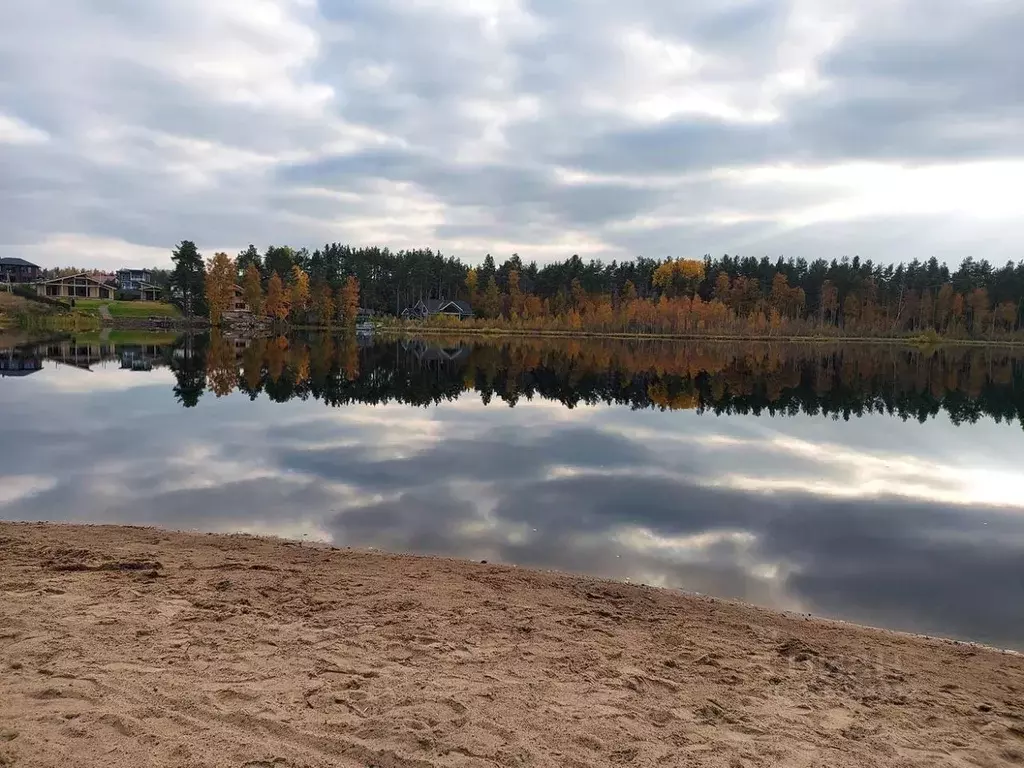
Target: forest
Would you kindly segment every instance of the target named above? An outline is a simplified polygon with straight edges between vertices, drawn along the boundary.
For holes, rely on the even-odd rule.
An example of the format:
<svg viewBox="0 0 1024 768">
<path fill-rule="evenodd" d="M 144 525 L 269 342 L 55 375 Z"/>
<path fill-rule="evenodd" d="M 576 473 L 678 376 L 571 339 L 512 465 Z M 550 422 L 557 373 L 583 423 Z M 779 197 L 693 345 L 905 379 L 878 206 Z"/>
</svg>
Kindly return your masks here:
<svg viewBox="0 0 1024 768">
<path fill-rule="evenodd" d="M 172 254 L 176 268 L 165 276 L 170 293 L 188 314 L 217 314 L 216 299 L 231 281 L 243 288 L 251 307 L 271 318 L 301 325 L 331 326 L 350 322 L 358 306 L 380 315 L 397 315 L 420 299 L 463 299 L 472 305 L 475 317 L 465 322 L 466 327 L 649 334 L 770 336 L 829 335 L 880 336 L 939 335 L 957 338 L 1004 336 L 1018 332 L 1024 323 L 1024 261 L 996 267 L 985 260 L 964 259 L 955 271 L 935 258 L 886 266 L 856 257 L 833 260 L 777 259 L 723 256 L 698 259 L 650 258 L 605 262 L 572 257 L 542 266 L 513 255 L 500 265 L 488 254 L 478 267 L 429 249 L 394 251 L 329 243 L 313 251 L 273 245 L 261 253 L 252 245 L 232 258 L 222 253 L 205 262 L 192 241 L 183 241 Z M 436 318 L 438 325 L 452 319 Z"/>
<path fill-rule="evenodd" d="M 167 355 L 176 378 L 175 395 L 184 406 L 193 407 L 206 392 L 218 397 L 240 390 L 254 400 L 262 392 L 275 402 L 312 398 L 328 405 L 404 403 L 423 407 L 457 399 L 467 392 L 477 392 L 485 405 L 495 399 L 511 406 L 536 397 L 556 401 L 570 408 L 588 405 L 623 405 L 635 409 L 686 410 L 717 414 L 824 415 L 847 420 L 870 413 L 884 413 L 923 422 L 945 412 L 954 423 L 973 422 L 983 416 L 1024 425 L 1024 358 L 1001 349 L 954 347 L 926 351 L 912 348 L 853 345 L 674 343 L 652 340 L 553 339 L 507 339 L 499 343 L 453 338 L 437 344 L 413 340 L 367 343 L 351 335 L 256 339 L 241 349 L 217 331 L 207 337 L 190 337 L 184 354 Z"/>
</svg>

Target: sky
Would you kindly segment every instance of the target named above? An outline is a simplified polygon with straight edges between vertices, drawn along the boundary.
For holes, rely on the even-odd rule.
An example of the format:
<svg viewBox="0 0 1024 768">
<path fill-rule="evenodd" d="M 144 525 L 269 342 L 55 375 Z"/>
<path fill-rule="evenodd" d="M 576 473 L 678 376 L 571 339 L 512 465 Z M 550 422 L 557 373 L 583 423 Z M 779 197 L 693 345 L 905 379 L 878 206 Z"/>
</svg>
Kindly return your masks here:
<svg viewBox="0 0 1024 768">
<path fill-rule="evenodd" d="M 1024 225 L 1024 3 L 1015 0 L 532 0 L 34 0 L 0 5 L 0 256 L 21 256 L 44 266 L 166 265 L 175 242 L 191 238 L 206 253 L 280 244 L 311 248 L 332 241 L 399 248 L 432 247 L 474 263 L 490 252 L 499 261 L 513 253 L 541 263 L 577 254 L 602 259 L 731 254 L 830 258 L 853 254 L 883 262 L 934 256 L 954 264 L 969 255 L 998 263 L 1019 258 Z"/>
</svg>

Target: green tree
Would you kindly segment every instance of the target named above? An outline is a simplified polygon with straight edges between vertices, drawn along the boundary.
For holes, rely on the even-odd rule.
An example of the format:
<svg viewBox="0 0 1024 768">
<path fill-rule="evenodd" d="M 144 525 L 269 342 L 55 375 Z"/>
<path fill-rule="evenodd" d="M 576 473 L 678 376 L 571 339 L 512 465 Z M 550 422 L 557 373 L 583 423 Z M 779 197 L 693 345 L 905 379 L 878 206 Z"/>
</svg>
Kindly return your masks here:
<svg viewBox="0 0 1024 768">
<path fill-rule="evenodd" d="M 280 276 L 287 276 L 291 274 L 293 266 L 296 264 L 295 252 L 290 247 L 284 246 L 271 246 L 266 251 L 263 262 L 263 273 L 264 279 L 269 280 L 272 274 L 276 273 Z"/>
<path fill-rule="evenodd" d="M 201 255 L 193 241 L 183 240 L 172 252 L 172 261 L 174 265 L 170 280 L 172 300 L 187 317 L 204 316 L 208 313 L 205 301 L 205 266 Z"/>
<path fill-rule="evenodd" d="M 258 273 L 261 272 L 263 264 L 261 256 L 254 245 L 250 244 L 246 250 L 239 252 L 236 259 L 237 275 L 236 282 L 243 282 L 248 270 L 250 266 L 254 266 Z"/>
</svg>

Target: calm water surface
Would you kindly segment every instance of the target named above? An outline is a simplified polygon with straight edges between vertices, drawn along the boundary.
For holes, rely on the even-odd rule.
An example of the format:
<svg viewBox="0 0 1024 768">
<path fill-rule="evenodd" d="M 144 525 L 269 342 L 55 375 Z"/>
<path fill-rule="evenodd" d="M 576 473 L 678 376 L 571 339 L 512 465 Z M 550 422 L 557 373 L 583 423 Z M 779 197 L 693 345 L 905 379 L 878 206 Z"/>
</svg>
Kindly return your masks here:
<svg viewBox="0 0 1024 768">
<path fill-rule="evenodd" d="M 915 351 L 896 348 L 585 342 L 378 342 L 337 339 L 284 339 L 238 344 L 221 339 L 67 340 L 0 351 L 0 519 L 132 523 L 211 531 L 242 531 L 584 572 L 751 601 L 762 605 L 1024 649 L 1024 360 L 998 350 Z"/>
</svg>

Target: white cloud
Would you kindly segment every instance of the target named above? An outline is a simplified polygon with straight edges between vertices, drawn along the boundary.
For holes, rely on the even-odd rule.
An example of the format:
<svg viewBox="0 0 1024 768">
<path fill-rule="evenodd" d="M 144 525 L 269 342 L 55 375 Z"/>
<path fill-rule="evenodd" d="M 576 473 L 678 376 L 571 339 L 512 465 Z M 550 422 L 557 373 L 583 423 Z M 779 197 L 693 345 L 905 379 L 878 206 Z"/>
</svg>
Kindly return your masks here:
<svg viewBox="0 0 1024 768">
<path fill-rule="evenodd" d="M 0 114 L 0 144 L 29 145 L 46 143 L 50 137 L 46 132 L 33 127 L 18 119 L 7 115 Z"/>
<path fill-rule="evenodd" d="M 834 256 L 855 252 L 880 261 L 921 256 L 1016 258 L 1012 245 L 1024 228 L 1012 210 L 1024 161 L 1019 83 L 1024 12 L 1015 2 L 736 0 L 705 6 L 662 0 L 637 4 L 542 0 L 199 0 L 37 2 L 0 6 L 0 232 L 0 250 L 51 265 L 120 258 L 166 265 L 172 246 L 184 237 L 228 251 L 256 242 L 313 246 L 331 240 L 396 247 L 434 246 L 470 259 L 517 251 L 527 259 L 705 252 Z M 110 243 L 109 259 L 95 245 Z"/>
</svg>

